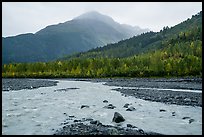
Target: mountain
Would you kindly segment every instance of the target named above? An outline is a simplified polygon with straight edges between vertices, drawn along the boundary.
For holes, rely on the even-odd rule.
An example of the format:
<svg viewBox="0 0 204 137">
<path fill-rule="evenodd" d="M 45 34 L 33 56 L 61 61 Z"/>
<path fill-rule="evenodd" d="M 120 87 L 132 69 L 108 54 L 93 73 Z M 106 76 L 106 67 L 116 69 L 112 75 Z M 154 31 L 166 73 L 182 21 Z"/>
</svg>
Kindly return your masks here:
<svg viewBox="0 0 204 137">
<path fill-rule="evenodd" d="M 141 29 L 139 28 L 117 23 L 110 17 L 101 14 L 95 11 L 93 11 L 81 15 L 71 20 L 66 22 L 48 26 L 34 34 L 30 33 L 11 37 L 2 37 L 2 60 L 3 64 L 7 63 L 18 62 L 36 62 L 40 61 L 41 62 L 54 60 L 58 58 L 62 57 L 66 55 L 70 55 L 74 53 L 86 51 L 97 47 L 101 47 L 109 43 L 114 43 L 119 41 L 142 33 L 148 31 L 148 29 Z"/>
<path fill-rule="evenodd" d="M 192 16 L 192 18 L 184 21 L 170 28 L 169 27 L 165 27 L 159 32 L 152 32 L 152 31 L 136 36 L 134 36 L 128 39 L 117 42 L 119 43 L 107 44 L 106 46 L 102 47 L 98 47 L 94 49 L 92 49 L 86 52 L 77 53 L 77 54 L 63 58 L 61 59 L 64 60 L 74 58 L 93 58 L 98 57 L 98 58 L 102 57 L 106 57 L 121 58 L 128 57 L 144 53 L 151 51 L 153 51 L 164 48 L 164 43 L 169 40 L 175 39 L 181 35 L 189 35 L 189 31 L 199 31 L 198 36 L 199 38 L 203 35 L 199 33 L 202 32 L 202 11 L 197 14 Z"/>
<path fill-rule="evenodd" d="M 152 32 L 144 33 L 138 36 L 135 36 L 129 39 L 123 40 L 115 44 L 108 44 L 107 46 L 90 50 L 90 51 L 81 53 L 51 62 L 24 63 L 10 64 L 2 66 L 2 77 L 23 78 L 27 77 L 34 78 L 82 78 L 121 77 L 182 77 L 191 76 L 202 77 L 202 11 L 197 14 L 192 16 L 193 17 L 171 28 L 165 27 L 159 33 Z"/>
</svg>

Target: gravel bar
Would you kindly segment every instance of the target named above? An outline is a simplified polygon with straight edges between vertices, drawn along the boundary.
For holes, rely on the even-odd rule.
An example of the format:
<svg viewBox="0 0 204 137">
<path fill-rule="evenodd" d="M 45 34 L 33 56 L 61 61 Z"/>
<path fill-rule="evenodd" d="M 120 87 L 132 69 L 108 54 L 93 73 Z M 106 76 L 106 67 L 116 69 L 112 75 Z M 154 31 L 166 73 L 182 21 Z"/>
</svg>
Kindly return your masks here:
<svg viewBox="0 0 204 137">
<path fill-rule="evenodd" d="M 106 82 L 105 85 L 112 86 L 118 86 L 122 88 L 113 89 L 120 92 L 125 96 L 133 96 L 136 98 L 138 98 L 151 101 L 161 102 L 167 104 L 185 105 L 188 106 L 198 106 L 202 107 L 202 93 L 188 92 L 177 91 L 163 90 L 157 90 L 154 88 L 164 89 L 176 89 L 197 90 L 202 90 L 202 78 L 112 78 L 108 79 L 89 79 L 90 81 L 97 82 Z M 154 89 L 141 89 L 139 88 L 152 88 Z M 124 87 L 131 87 L 131 89 L 123 88 Z M 136 87 L 133 90 L 132 87 Z"/>
<path fill-rule="evenodd" d="M 2 91 L 18 90 L 27 89 L 31 89 L 43 87 L 56 86 L 58 82 L 59 81 L 55 81 L 44 79 L 26 79 L 28 78 L 17 79 L 3 78 L 2 81 Z"/>
</svg>

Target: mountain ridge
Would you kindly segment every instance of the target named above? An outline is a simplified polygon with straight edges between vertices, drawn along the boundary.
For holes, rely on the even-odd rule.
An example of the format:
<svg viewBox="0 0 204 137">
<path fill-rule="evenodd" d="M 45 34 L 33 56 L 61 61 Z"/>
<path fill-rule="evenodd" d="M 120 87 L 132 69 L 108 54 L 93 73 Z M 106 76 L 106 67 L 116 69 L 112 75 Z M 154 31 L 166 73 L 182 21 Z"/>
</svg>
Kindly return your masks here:
<svg viewBox="0 0 204 137">
<path fill-rule="evenodd" d="M 51 61 L 63 56 L 79 52 L 86 51 L 93 48 L 98 47 L 104 46 L 108 43 L 113 43 L 140 33 L 135 32 L 135 33 L 125 28 L 121 25 L 113 20 L 109 17 L 101 14 L 97 12 L 97 16 L 102 19 L 101 20 L 95 19 L 97 20 L 91 19 L 78 19 L 84 17 L 82 15 L 75 18 L 71 20 L 65 22 L 47 26 L 44 28 L 33 34 L 33 33 L 20 34 L 20 35 L 8 37 L 2 37 L 3 55 L 3 64 L 7 63 L 18 62 L 36 62 L 40 61 L 44 62 Z M 104 17 L 109 19 L 108 24 L 107 21 L 102 21 Z M 87 12 L 86 16 L 91 14 Z M 113 23 L 115 25 L 109 25 Z M 29 52 L 29 48 L 32 49 Z M 93 13 L 96 14 L 96 12 Z"/>
<path fill-rule="evenodd" d="M 151 31 L 137 36 L 134 36 L 128 39 L 119 41 L 118 43 L 108 44 L 102 47 L 98 47 L 94 49 L 88 50 L 90 51 L 78 53 L 74 55 L 66 57 L 63 59 L 75 58 L 73 57 L 82 58 L 109 57 L 117 57 L 121 58 L 135 55 L 150 51 L 151 50 L 156 50 L 162 48 L 162 42 L 169 39 L 172 39 L 178 36 L 180 32 L 184 33 L 189 30 L 198 27 L 202 29 L 202 11 L 194 15 L 193 14 L 191 19 L 188 18 L 188 19 L 170 28 L 168 26 L 163 28 L 160 32 L 155 32 Z"/>
</svg>

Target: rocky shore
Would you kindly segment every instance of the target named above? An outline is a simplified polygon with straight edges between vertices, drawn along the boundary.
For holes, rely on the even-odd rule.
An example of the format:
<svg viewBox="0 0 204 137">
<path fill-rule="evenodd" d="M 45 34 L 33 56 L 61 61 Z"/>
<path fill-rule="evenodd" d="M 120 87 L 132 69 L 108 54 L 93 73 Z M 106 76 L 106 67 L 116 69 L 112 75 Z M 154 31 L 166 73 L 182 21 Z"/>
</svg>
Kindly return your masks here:
<svg viewBox="0 0 204 137">
<path fill-rule="evenodd" d="M 127 124 L 127 127 L 114 126 L 110 125 L 105 125 L 100 122 L 101 121 L 91 119 L 85 120 L 81 119 L 83 120 L 77 120 L 77 121 L 76 123 L 68 125 L 64 125 L 62 129 L 57 130 L 55 134 L 53 135 L 162 135 L 162 134 L 151 132 L 146 132 L 141 129 L 130 124 Z M 87 124 L 81 123 L 83 122 L 77 122 L 79 121 L 89 121 L 91 122 Z"/>
</svg>

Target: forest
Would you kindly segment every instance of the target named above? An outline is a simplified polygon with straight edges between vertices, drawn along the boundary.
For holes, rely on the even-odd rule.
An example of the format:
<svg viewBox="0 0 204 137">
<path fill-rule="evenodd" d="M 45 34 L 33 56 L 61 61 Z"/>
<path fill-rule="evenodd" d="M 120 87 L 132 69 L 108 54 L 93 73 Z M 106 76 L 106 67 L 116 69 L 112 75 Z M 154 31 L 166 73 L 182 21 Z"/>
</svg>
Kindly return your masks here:
<svg viewBox="0 0 204 137">
<path fill-rule="evenodd" d="M 167 77 L 174 76 L 172 77 L 185 76 L 202 76 L 202 30 L 197 27 L 190 31 L 182 32 L 174 38 L 164 41 L 162 41 L 162 49 L 149 52 L 124 58 L 108 58 L 104 57 L 96 58 L 73 58 L 69 60 L 55 61 L 51 62 L 23 63 L 4 64 L 2 67 L 2 77 L 14 77 L 23 78 L 27 77 L 38 78 L 76 78 L 91 78 L 114 77 Z"/>
</svg>

